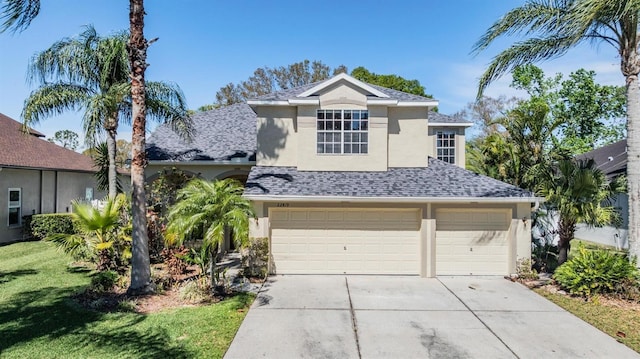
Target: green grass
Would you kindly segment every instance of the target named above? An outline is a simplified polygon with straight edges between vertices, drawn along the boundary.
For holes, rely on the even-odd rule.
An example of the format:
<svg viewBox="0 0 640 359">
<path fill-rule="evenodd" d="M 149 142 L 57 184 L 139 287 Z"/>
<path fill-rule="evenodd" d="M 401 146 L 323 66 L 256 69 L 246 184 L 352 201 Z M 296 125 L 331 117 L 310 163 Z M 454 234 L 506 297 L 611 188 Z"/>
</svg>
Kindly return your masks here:
<svg viewBox="0 0 640 359">
<path fill-rule="evenodd" d="M 199 307 L 175 309 L 146 315 L 134 313 L 102 313 L 85 310 L 69 299 L 72 294 L 82 291 L 90 280 L 90 272 L 68 269 L 69 258 L 44 242 L 27 242 L 0 247 L 0 358 L 221 358 L 229 346 L 247 311 L 253 299 L 253 295 L 239 295 L 217 304 Z"/>
<path fill-rule="evenodd" d="M 537 293 L 545 297 L 558 305 L 573 314 L 614 338 L 632 349 L 640 353 L 640 317 L 640 313 L 637 309 L 611 306 L 602 304 L 596 299 L 589 301 L 579 298 L 567 296 L 549 292 L 543 289 L 534 289 Z M 616 334 L 620 332 L 624 333 L 627 337 L 623 338 Z"/>
</svg>

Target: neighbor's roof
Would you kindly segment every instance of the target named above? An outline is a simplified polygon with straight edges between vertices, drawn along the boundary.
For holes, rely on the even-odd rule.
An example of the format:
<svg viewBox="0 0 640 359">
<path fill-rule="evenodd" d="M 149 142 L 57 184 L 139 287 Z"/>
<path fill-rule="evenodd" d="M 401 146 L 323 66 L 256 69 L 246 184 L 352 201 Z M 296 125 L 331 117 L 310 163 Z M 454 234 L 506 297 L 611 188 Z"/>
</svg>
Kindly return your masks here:
<svg viewBox="0 0 640 359">
<path fill-rule="evenodd" d="M 192 116 L 194 133 L 192 140 L 187 141 L 174 132 L 168 124 L 161 125 L 151 134 L 147 141 L 147 155 L 149 160 L 156 161 L 228 161 L 234 158 L 248 158 L 254 161 L 257 144 L 257 117 L 249 105 L 241 103 L 203 112 L 197 113 Z"/>
<path fill-rule="evenodd" d="M 621 174 L 626 174 L 627 166 L 627 140 L 625 139 L 599 148 L 598 148 L 586 153 L 576 156 L 577 159 L 593 159 L 596 163 L 598 168 L 602 171 L 609 177 L 614 177 Z"/>
<path fill-rule="evenodd" d="M 496 201 L 529 202 L 538 200 L 533 193 L 503 182 L 463 169 L 459 167 L 430 157 L 427 168 L 391 168 L 383 172 L 363 171 L 299 171 L 294 167 L 278 167 L 254 166 L 249 174 L 244 194 L 249 198 L 256 200 L 304 200 L 304 196 L 320 200 L 324 199 L 367 199 L 384 201 L 386 199 L 408 199 L 436 201 L 453 201 L 457 199 L 471 201 Z"/>
<path fill-rule="evenodd" d="M 81 154 L 57 145 L 41 138 L 43 134 L 35 130 L 29 129 L 29 133 L 22 132 L 22 124 L 0 113 L 0 166 L 10 167 L 42 169 L 95 172 L 94 164 L 90 157 Z"/>
</svg>

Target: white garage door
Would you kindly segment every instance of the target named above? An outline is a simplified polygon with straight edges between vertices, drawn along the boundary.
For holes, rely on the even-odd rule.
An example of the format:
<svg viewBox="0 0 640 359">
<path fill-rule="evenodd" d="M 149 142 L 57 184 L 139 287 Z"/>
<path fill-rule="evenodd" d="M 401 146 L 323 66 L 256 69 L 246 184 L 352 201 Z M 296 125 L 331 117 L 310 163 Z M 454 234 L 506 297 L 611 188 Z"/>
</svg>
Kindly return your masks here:
<svg viewBox="0 0 640 359">
<path fill-rule="evenodd" d="M 511 209 L 482 209 L 475 210 L 463 209 L 438 209 L 436 213 L 436 275 L 504 275 L 509 273 L 509 230 L 511 219 Z"/>
<path fill-rule="evenodd" d="M 420 256 L 419 236 L 420 214 L 419 210 L 359 209 L 272 209 L 269 214 L 271 225 L 271 250 L 275 273 L 283 274 L 419 274 Z"/>
</svg>

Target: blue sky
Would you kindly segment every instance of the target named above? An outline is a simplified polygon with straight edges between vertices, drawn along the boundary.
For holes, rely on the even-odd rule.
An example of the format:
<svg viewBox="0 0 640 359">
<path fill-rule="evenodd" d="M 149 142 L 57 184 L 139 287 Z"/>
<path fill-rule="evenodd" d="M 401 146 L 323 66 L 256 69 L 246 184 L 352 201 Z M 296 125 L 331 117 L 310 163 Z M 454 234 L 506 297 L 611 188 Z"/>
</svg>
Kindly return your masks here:
<svg viewBox="0 0 640 359">
<path fill-rule="evenodd" d="M 487 51 L 475 57 L 469 54 L 473 44 L 491 24 L 510 9 L 522 4 L 523 0 L 352 1 L 258 1 L 156 0 L 146 2 L 146 38 L 160 38 L 149 48 L 147 79 L 176 82 L 183 89 L 191 109 L 214 102 L 216 90 L 230 82 L 236 83 L 249 77 L 256 68 L 282 66 L 306 59 L 319 60 L 333 67 L 344 63 L 350 70 L 362 65 L 374 73 L 399 75 L 409 79 L 418 79 L 440 103 L 440 112 L 453 114 L 474 99 L 478 78 L 493 55 L 506 47 L 513 39 L 497 42 Z M 7 33 L 0 35 L 0 112 L 19 121 L 23 103 L 33 88 L 26 83 L 26 69 L 30 57 L 62 38 L 78 34 L 86 24 L 93 24 L 101 35 L 128 28 L 128 0 L 42 0 L 41 14 L 26 31 L 13 35 Z M 559 59 L 539 64 L 548 75 L 558 72 L 568 73 L 582 67 L 598 72 L 597 80 L 602 84 L 624 85 L 615 51 L 606 45 L 580 47 Z M 61 129 L 70 129 L 81 134 L 80 114 L 69 113 L 49 118 L 34 127 L 48 136 Z M 508 86 L 510 80 L 508 76 L 489 87 L 487 93 L 494 96 L 515 94 Z M 119 137 L 130 140 L 130 128 L 121 125 Z"/>
</svg>

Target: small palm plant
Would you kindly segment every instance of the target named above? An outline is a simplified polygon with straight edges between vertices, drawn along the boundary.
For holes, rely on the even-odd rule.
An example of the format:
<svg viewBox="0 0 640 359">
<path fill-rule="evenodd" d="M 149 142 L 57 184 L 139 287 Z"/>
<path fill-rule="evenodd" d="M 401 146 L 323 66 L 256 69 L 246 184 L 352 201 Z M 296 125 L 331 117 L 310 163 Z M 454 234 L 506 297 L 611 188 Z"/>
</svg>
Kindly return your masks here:
<svg viewBox="0 0 640 359">
<path fill-rule="evenodd" d="M 131 256 L 130 249 L 131 240 L 127 230 L 129 226 L 122 226 L 121 219 L 121 214 L 127 200 L 125 196 L 121 194 L 112 199 L 107 199 L 102 209 L 95 208 L 91 204 L 77 201 L 72 204 L 73 210 L 72 215 L 77 227 L 77 233 L 71 234 L 56 234 L 46 238 L 64 252 L 74 255 L 88 254 L 96 263 L 96 269 L 100 272 L 117 269 Z"/>
<path fill-rule="evenodd" d="M 620 217 L 618 212 L 611 204 L 615 194 L 623 192 L 626 187 L 624 178 L 619 177 L 609 181 L 593 160 L 576 160 L 566 159 L 558 162 L 556 166 L 547 166 L 540 174 L 538 192 L 546 198 L 545 207 L 550 210 L 556 212 L 559 217 L 558 230 L 559 237 L 558 246 L 559 255 L 558 264 L 566 262 L 570 246 L 570 242 L 574 236 L 577 224 L 582 223 L 592 226 L 601 226 L 616 223 Z"/>
<path fill-rule="evenodd" d="M 219 250 L 228 230 L 238 247 L 245 246 L 248 236 L 249 218 L 255 216 L 253 208 L 249 200 L 242 197 L 243 187 L 239 182 L 231 179 L 212 181 L 201 179 L 193 179 L 182 189 L 178 191 L 176 204 L 171 207 L 169 211 L 166 239 L 168 245 L 181 245 L 186 240 L 201 235 L 203 241 L 203 245 L 209 252 L 210 258 L 211 284 L 216 287 L 217 281 L 216 264 L 217 260 L 216 250 Z"/>
</svg>

